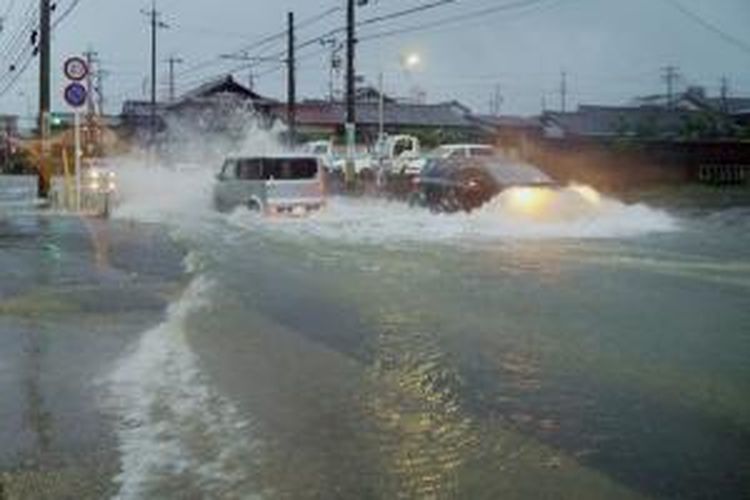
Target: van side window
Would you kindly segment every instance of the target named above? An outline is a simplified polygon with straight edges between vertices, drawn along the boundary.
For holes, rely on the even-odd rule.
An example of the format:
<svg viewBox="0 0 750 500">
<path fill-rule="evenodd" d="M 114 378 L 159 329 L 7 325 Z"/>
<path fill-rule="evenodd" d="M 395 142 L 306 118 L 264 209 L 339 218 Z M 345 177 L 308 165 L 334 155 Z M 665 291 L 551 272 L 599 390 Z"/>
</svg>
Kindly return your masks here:
<svg viewBox="0 0 750 500">
<path fill-rule="evenodd" d="M 295 180 L 312 179 L 318 174 L 318 165 L 317 160 L 306 158 L 275 158 L 273 159 L 265 159 L 264 164 L 263 173 L 266 180 L 272 178 L 276 180 Z"/>
<path fill-rule="evenodd" d="M 263 177 L 262 166 L 259 160 L 250 159 L 250 160 L 245 159 L 237 161 L 236 176 L 237 178 L 243 180 L 261 180 Z"/>
</svg>

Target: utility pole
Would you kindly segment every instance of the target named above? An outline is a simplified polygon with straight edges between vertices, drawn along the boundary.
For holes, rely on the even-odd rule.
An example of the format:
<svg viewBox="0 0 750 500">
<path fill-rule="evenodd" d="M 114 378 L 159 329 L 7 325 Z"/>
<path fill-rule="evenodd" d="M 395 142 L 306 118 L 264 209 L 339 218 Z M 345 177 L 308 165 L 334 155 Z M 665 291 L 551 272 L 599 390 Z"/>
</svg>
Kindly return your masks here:
<svg viewBox="0 0 750 500">
<path fill-rule="evenodd" d="M 728 78 L 725 76 L 721 78 L 721 88 L 720 92 L 721 100 L 722 112 L 726 113 L 729 111 L 728 106 L 729 89 L 729 85 Z"/>
<path fill-rule="evenodd" d="M 156 124 L 157 85 L 157 33 L 158 29 L 168 28 L 168 26 L 160 20 L 161 13 L 156 8 L 156 0 L 152 0 L 152 8 L 147 11 L 142 11 L 143 14 L 148 16 L 150 21 L 151 39 L 151 84 L 150 107 L 150 134 L 152 146 L 155 142 Z"/>
<path fill-rule="evenodd" d="M 94 65 L 98 62 L 96 58 L 98 54 L 94 50 L 89 50 L 83 53 L 88 69 L 86 79 L 87 97 L 86 99 L 87 103 L 86 126 L 84 140 L 85 146 L 84 151 L 90 156 L 92 155 L 99 136 L 95 120 L 95 113 L 96 109 L 95 100 L 93 93 L 93 79 Z"/>
<path fill-rule="evenodd" d="M 89 50 L 83 53 L 88 68 L 88 72 L 86 77 L 87 99 L 87 111 L 90 118 L 95 112 L 95 103 L 93 93 L 93 87 L 94 65 L 98 62 L 97 57 L 98 53 L 92 50 Z"/>
<path fill-rule="evenodd" d="M 296 68 L 295 51 L 294 12 L 288 12 L 288 48 L 287 61 L 288 91 L 287 114 L 289 141 L 290 148 L 294 147 L 296 139 L 296 76 L 295 72 Z"/>
<path fill-rule="evenodd" d="M 567 75 L 566 71 L 562 71 L 561 76 L 560 92 L 561 100 L 561 110 L 564 114 L 567 109 L 567 95 L 568 91 L 567 84 Z"/>
<path fill-rule="evenodd" d="M 109 75 L 109 72 L 99 67 L 96 73 L 96 85 L 97 103 L 98 113 L 101 117 L 105 115 L 105 105 L 104 82 L 105 78 Z"/>
<path fill-rule="evenodd" d="M 663 68 L 663 79 L 666 83 L 667 89 L 667 106 L 669 109 L 673 109 L 675 105 L 674 93 L 676 80 L 679 78 L 678 68 L 672 65 L 670 65 Z"/>
<path fill-rule="evenodd" d="M 171 55 L 166 61 L 169 66 L 169 102 L 174 102 L 176 97 L 175 74 L 175 66 L 184 62 L 181 58 Z"/>
<path fill-rule="evenodd" d="M 331 51 L 329 66 L 329 101 L 332 102 L 335 100 L 335 85 L 334 83 L 340 73 L 342 62 L 339 54 L 343 46 L 336 38 L 332 37 L 330 38 L 322 39 L 320 42 L 323 47 L 329 47 Z"/>
<path fill-rule="evenodd" d="M 355 82 L 355 48 L 356 44 L 355 33 L 355 25 L 356 21 L 355 12 L 355 0 L 347 0 L 347 17 L 346 32 L 347 36 L 346 45 L 347 49 L 346 58 L 346 123 L 345 127 L 347 147 L 346 156 L 345 181 L 348 189 L 353 188 L 355 171 L 354 164 L 354 158 L 356 138 L 356 105 L 355 101 L 356 97 Z"/>
<path fill-rule="evenodd" d="M 356 20 L 355 13 L 355 0 L 347 0 L 347 27 L 346 25 L 347 39 L 346 43 L 347 49 L 346 60 L 347 64 L 346 85 L 346 120 L 348 125 L 352 127 L 356 124 L 356 109 L 355 100 L 356 96 L 355 83 L 356 78 L 355 71 L 355 48 L 356 44 L 355 33 L 355 24 Z"/>
<path fill-rule="evenodd" d="M 41 141 L 40 159 L 38 173 L 37 193 L 39 198 L 47 198 L 50 190 L 50 174 L 48 166 L 49 140 L 50 86 L 51 39 L 50 35 L 51 27 L 50 19 L 51 11 L 51 0 L 40 0 L 39 35 L 39 53 L 40 57 L 39 76 L 39 111 L 38 124 Z"/>
<path fill-rule="evenodd" d="M 498 83 L 494 88 L 493 92 L 490 97 L 490 107 L 489 111 L 492 116 L 499 116 L 503 100 L 501 87 Z"/>
</svg>

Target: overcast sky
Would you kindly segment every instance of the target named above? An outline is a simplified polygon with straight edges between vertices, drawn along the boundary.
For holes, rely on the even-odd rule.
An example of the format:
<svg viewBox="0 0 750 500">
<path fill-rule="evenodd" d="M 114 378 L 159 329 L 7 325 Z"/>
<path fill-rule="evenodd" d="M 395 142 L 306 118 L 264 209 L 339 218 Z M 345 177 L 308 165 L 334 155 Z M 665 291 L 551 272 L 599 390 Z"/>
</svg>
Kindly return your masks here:
<svg viewBox="0 0 750 500">
<path fill-rule="evenodd" d="M 732 94 L 750 95 L 750 0 L 474 0 L 457 0 L 451 4 L 361 28 L 357 71 L 374 84 L 380 71 L 384 71 L 387 92 L 406 97 L 416 88 L 425 90 L 428 101 L 459 100 L 477 111 L 486 112 L 494 87 L 499 84 L 503 98 L 502 113 L 531 114 L 539 112 L 544 95 L 549 109 L 560 107 L 560 72 L 567 71 L 570 107 L 580 103 L 619 104 L 637 95 L 664 92 L 659 69 L 667 65 L 678 65 L 682 78 L 680 85 L 697 84 L 706 86 L 710 93 L 718 93 L 721 76 L 728 77 Z M 238 67 L 237 61 L 216 59 L 219 54 L 231 53 L 285 29 L 287 11 L 294 11 L 300 24 L 298 42 L 305 42 L 344 24 L 343 0 L 159 0 L 156 4 L 169 28 L 159 31 L 159 73 L 160 95 L 166 95 L 166 57 L 178 54 L 185 62 L 177 68 L 179 92 L 203 80 Z M 98 52 L 107 75 L 104 84 L 107 112 L 119 112 L 123 98 L 145 98 L 150 54 L 147 18 L 139 11 L 150 6 L 148 0 L 81 0 L 55 31 L 53 57 L 55 109 L 64 109 L 60 101 L 62 59 L 90 48 Z M 327 96 L 330 53 L 317 42 L 299 50 L 299 94 L 304 97 Z M 11 91 L 0 97 L 0 112 L 33 113 L 36 105 L 36 60 Z M 0 37 L 1 77 L 7 72 L 8 44 L 21 26 L 26 12 L 38 0 L 0 0 L 0 16 L 11 9 Z M 271 62 L 255 68 L 257 92 L 281 99 L 285 94 L 285 71 Z M 436 2 L 431 0 L 370 0 L 371 4 L 357 9 L 360 20 Z M 435 22 L 506 4 L 518 6 L 437 26 Z M 400 61 L 404 53 L 419 53 L 423 62 L 417 70 L 405 71 Z M 285 49 L 280 38 L 251 54 L 269 56 Z M 371 35 L 405 28 L 426 26 L 430 29 L 408 30 L 387 37 L 367 39 Z M 58 0 L 57 15 L 76 0 Z M 245 83 L 248 79 L 249 69 L 240 69 L 234 74 Z"/>
</svg>

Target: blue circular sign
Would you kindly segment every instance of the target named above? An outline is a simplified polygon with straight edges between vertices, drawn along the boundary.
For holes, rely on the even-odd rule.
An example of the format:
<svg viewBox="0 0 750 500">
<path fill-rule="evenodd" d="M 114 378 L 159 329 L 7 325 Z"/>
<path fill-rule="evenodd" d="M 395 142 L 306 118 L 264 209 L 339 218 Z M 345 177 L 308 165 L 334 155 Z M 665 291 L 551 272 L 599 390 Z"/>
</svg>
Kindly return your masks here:
<svg viewBox="0 0 750 500">
<path fill-rule="evenodd" d="M 65 89 L 64 96 L 65 100 L 70 106 L 75 107 L 80 107 L 84 105 L 87 101 L 87 91 L 85 86 L 79 83 L 75 82 L 69 84 Z"/>
</svg>

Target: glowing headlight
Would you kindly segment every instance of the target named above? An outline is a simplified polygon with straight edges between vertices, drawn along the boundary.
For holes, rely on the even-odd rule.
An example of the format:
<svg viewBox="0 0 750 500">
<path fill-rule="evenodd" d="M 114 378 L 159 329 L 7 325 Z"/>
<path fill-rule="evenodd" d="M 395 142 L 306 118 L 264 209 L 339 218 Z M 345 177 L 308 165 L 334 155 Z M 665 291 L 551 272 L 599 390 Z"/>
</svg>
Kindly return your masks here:
<svg viewBox="0 0 750 500">
<path fill-rule="evenodd" d="M 549 190 L 543 188 L 525 187 L 513 188 L 510 192 L 510 203 L 513 209 L 525 212 L 535 212 L 543 208 L 549 200 L 551 195 Z"/>
<path fill-rule="evenodd" d="M 520 207 L 527 208 L 531 207 L 535 202 L 537 198 L 537 194 L 534 189 L 530 188 L 517 188 L 512 191 L 512 200 L 514 204 Z"/>
</svg>

